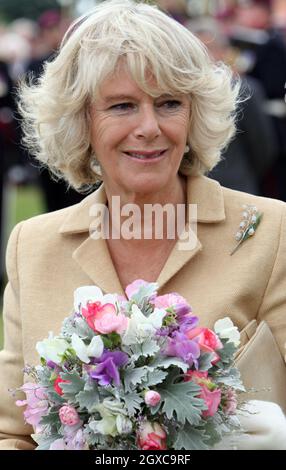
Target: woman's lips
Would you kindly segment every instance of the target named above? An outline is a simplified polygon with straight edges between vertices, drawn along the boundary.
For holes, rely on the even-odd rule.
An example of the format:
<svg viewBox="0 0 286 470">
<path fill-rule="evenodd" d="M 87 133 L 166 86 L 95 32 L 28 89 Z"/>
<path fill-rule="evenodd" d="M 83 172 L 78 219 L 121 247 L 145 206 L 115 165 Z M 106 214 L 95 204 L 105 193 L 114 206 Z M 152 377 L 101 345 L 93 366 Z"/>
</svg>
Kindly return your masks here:
<svg viewBox="0 0 286 470">
<path fill-rule="evenodd" d="M 161 149 L 163 150 L 147 151 L 142 151 L 138 150 L 134 151 L 125 151 L 124 154 L 133 159 L 138 161 L 145 162 L 149 162 L 156 161 L 164 156 L 167 150 L 168 149 Z"/>
</svg>

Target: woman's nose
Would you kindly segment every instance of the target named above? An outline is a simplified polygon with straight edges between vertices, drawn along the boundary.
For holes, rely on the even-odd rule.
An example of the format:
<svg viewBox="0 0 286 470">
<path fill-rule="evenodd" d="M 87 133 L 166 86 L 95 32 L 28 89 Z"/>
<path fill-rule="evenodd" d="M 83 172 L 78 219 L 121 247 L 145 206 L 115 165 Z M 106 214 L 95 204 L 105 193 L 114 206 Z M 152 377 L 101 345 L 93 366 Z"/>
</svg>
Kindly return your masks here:
<svg viewBox="0 0 286 470">
<path fill-rule="evenodd" d="M 152 105 L 148 105 L 141 108 L 136 118 L 137 121 L 134 133 L 137 138 L 144 138 L 147 140 L 152 140 L 157 137 L 161 134 L 158 117 L 156 111 Z"/>
</svg>

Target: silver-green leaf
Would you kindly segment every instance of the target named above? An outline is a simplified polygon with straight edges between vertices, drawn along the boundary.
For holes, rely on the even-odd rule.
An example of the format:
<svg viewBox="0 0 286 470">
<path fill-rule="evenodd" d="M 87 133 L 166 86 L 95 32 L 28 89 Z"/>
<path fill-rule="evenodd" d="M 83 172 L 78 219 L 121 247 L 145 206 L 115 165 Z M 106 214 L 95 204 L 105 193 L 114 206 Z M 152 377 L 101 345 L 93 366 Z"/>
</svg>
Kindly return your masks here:
<svg viewBox="0 0 286 470">
<path fill-rule="evenodd" d="M 157 389 L 161 396 L 161 403 L 163 403 L 162 412 L 164 412 L 168 419 L 174 418 L 178 422 L 183 424 L 187 421 L 192 425 L 199 425 L 202 419 L 201 416 L 203 410 L 207 409 L 206 405 L 203 399 L 197 397 L 201 391 L 200 387 L 192 382 L 170 383 L 169 381 L 158 388 Z"/>
<path fill-rule="evenodd" d="M 185 449 L 186 450 L 208 450 L 208 447 L 205 442 L 206 440 L 205 431 L 202 429 L 195 429 L 187 422 L 183 427 L 179 429 L 176 440 L 174 444 L 174 449 L 177 450 Z"/>
</svg>

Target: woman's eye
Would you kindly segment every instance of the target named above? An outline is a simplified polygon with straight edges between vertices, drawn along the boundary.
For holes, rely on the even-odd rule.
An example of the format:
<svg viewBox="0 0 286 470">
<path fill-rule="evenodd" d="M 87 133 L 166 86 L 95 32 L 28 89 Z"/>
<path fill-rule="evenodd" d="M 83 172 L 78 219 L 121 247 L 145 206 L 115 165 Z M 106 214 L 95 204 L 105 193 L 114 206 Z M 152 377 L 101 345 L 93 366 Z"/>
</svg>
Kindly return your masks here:
<svg viewBox="0 0 286 470">
<path fill-rule="evenodd" d="M 119 103 L 114 105 L 109 109 L 113 110 L 118 111 L 125 111 L 132 110 L 134 108 L 134 104 L 132 103 Z"/>
<path fill-rule="evenodd" d="M 168 100 L 158 104 L 160 105 L 157 105 L 161 108 L 169 110 L 173 110 L 178 109 L 181 105 L 182 104 L 181 101 L 177 100 Z"/>
</svg>

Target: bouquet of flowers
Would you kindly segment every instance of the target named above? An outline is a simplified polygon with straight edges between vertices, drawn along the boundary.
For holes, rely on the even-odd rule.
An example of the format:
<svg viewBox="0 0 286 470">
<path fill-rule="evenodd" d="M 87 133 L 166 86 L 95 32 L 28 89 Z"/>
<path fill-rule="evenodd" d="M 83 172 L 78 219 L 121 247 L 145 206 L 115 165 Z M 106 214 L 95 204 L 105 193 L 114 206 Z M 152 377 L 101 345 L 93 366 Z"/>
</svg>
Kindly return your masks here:
<svg viewBox="0 0 286 470">
<path fill-rule="evenodd" d="M 174 449 L 208 449 L 221 440 L 224 434 L 237 428 L 236 410 L 237 404 L 237 392 L 244 390 L 238 371 L 232 363 L 239 344 L 239 333 L 228 317 L 215 323 L 214 331 L 198 326 L 198 318 L 192 314 L 191 308 L 183 297 L 175 293 L 158 296 L 156 283 L 148 283 L 142 280 L 136 280 L 126 288 L 126 297 L 110 294 L 104 295 L 97 286 L 88 286 L 77 289 L 74 295 L 74 313 L 64 320 L 59 337 L 51 335 L 37 344 L 36 348 L 41 358 L 41 365 L 34 367 L 29 366 L 24 369 L 34 379 L 20 388 L 26 395 L 26 400 L 17 400 L 17 406 L 26 406 L 24 413 L 25 421 L 33 426 L 36 433 L 32 435 L 40 450 L 127 449 L 157 450 Z"/>
</svg>

